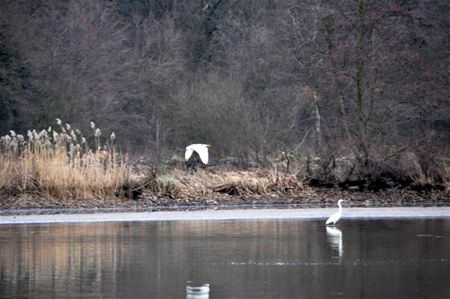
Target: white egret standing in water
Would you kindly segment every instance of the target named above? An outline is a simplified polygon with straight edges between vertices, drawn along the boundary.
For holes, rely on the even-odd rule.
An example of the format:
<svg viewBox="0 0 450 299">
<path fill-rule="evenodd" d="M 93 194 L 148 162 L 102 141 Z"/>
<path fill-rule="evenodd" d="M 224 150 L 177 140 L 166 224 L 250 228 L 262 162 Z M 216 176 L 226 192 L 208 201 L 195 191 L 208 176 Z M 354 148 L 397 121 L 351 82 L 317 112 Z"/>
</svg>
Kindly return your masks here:
<svg viewBox="0 0 450 299">
<path fill-rule="evenodd" d="M 340 199 L 338 202 L 339 211 L 333 214 L 327 219 L 326 224 L 327 225 L 333 223 L 334 226 L 338 221 L 339 221 L 342 216 L 342 208 L 341 203 L 345 200 Z"/>
<path fill-rule="evenodd" d="M 188 146 L 187 145 L 185 153 L 185 157 L 187 168 L 191 171 L 195 171 L 196 169 L 197 164 L 199 163 L 198 158 L 191 158 L 194 152 L 197 154 L 203 164 L 208 164 L 209 158 L 208 148 L 211 145 L 207 144 L 192 144 Z"/>
</svg>

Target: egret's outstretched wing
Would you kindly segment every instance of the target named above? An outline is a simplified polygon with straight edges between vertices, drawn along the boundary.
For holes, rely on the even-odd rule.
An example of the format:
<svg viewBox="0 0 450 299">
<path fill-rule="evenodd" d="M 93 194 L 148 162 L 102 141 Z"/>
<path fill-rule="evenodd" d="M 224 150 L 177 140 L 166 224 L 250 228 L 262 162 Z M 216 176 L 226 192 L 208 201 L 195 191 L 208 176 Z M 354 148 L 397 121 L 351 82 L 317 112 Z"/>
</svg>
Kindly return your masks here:
<svg viewBox="0 0 450 299">
<path fill-rule="evenodd" d="M 190 158 L 194 151 L 198 154 L 203 164 L 207 164 L 209 160 L 208 150 L 208 146 L 210 145 L 204 144 L 192 144 L 186 147 L 185 158 L 187 161 Z"/>
<path fill-rule="evenodd" d="M 209 160 L 208 148 L 207 145 L 203 144 L 197 144 L 192 148 L 199 154 L 201 161 L 205 164 L 207 164 Z"/>
<path fill-rule="evenodd" d="M 189 147 L 186 147 L 185 155 L 185 159 L 186 161 L 189 160 L 190 157 L 192 156 L 193 150 L 191 147 L 192 146 L 187 146 Z"/>
</svg>

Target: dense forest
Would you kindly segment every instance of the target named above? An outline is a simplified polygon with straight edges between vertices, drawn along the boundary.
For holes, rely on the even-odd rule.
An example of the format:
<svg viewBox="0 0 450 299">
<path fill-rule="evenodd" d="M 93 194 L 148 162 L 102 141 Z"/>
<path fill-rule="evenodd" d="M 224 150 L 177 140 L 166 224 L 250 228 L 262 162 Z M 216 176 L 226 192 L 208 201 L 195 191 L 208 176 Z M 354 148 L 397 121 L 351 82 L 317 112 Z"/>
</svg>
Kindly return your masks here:
<svg viewBox="0 0 450 299">
<path fill-rule="evenodd" d="M 0 14 L 0 134 L 5 135 L 11 130 L 23 133 L 32 128 L 41 129 L 54 126 L 57 118 L 88 132 L 90 120 L 102 128 L 102 138 L 106 138 L 114 131 L 123 150 L 148 157 L 155 163 L 166 160 L 175 153 L 180 154 L 188 143 L 211 143 L 215 158 L 233 157 L 243 161 L 266 161 L 271 157 L 319 157 L 324 171 L 339 157 L 351 157 L 360 165 L 369 165 L 375 161 L 401 163 L 401 155 L 412 156 L 424 172 L 448 157 L 450 146 L 449 58 L 450 4 L 444 0 L 357 0 L 307 0 L 303 1 L 285 0 L 114 0 L 110 1 L 58 0 L 41 0 L 31 1 L 1 0 Z"/>
</svg>

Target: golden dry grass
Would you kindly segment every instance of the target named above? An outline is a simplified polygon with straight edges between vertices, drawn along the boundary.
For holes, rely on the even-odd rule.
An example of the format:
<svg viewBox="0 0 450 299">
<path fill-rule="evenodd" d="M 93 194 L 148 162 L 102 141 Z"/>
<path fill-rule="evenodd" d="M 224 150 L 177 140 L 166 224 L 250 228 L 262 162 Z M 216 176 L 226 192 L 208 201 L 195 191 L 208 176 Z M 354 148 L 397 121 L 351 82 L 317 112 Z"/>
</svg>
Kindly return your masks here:
<svg viewBox="0 0 450 299">
<path fill-rule="evenodd" d="M 0 163 L 0 190 L 9 193 L 20 193 L 37 192 L 43 195 L 68 198 L 86 199 L 94 197 L 115 196 L 122 194 L 124 186 L 130 186 L 131 168 L 125 162 L 125 156 L 117 153 L 114 147 L 112 138 L 102 145 L 100 141 L 99 128 L 95 129 L 95 146 L 92 150 L 79 130 L 73 131 L 68 123 L 64 128 L 58 119 L 59 128 L 58 132 L 50 128 L 40 132 L 28 131 L 27 137 L 16 135 L 13 131 L 8 135 L 1 137 Z"/>
</svg>

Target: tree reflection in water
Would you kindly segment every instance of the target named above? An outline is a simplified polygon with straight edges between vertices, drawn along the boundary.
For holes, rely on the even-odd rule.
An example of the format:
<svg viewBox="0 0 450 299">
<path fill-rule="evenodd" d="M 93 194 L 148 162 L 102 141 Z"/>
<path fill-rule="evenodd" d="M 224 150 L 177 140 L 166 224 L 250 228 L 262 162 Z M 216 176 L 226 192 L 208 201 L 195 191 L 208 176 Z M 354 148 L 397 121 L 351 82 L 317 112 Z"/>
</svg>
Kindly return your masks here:
<svg viewBox="0 0 450 299">
<path fill-rule="evenodd" d="M 450 277 L 450 220 L 434 219 L 429 220 L 379 220 L 346 222 L 342 230 L 328 226 L 324 231 L 322 221 L 271 220 L 225 221 L 175 221 L 112 223 L 20 225 L 2 225 L 0 231 L 0 298 L 65 298 L 69 297 L 114 298 L 184 298 L 187 294 L 186 281 L 208 283 L 212 286 L 209 293 L 211 298 L 327 298 L 331 296 L 350 298 L 412 298 L 421 297 L 448 298 L 448 282 L 441 277 Z M 423 235 L 441 236 L 439 238 L 417 237 Z M 345 233 L 345 255 L 343 244 L 344 229 Z"/>
</svg>

